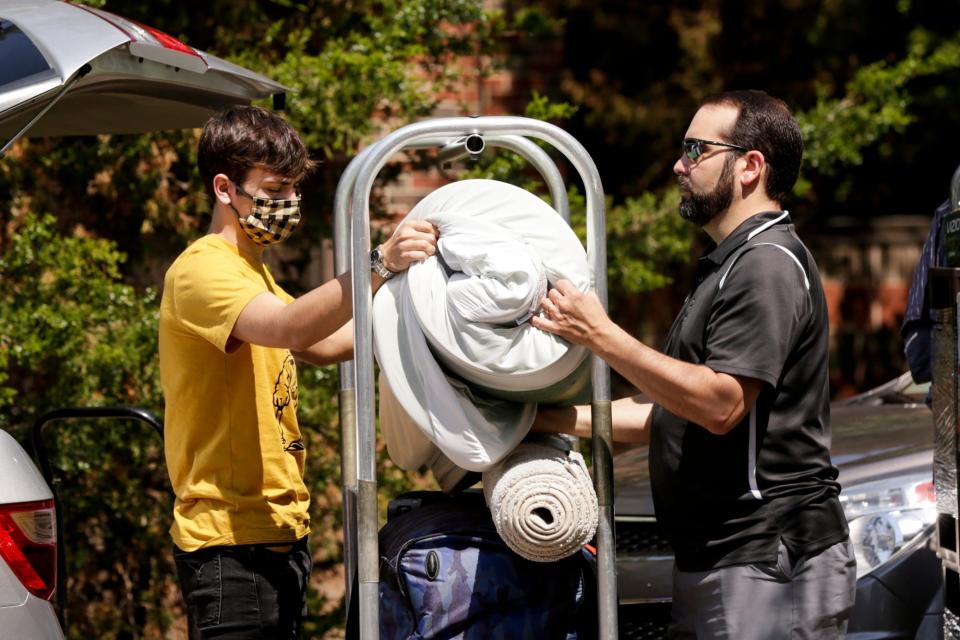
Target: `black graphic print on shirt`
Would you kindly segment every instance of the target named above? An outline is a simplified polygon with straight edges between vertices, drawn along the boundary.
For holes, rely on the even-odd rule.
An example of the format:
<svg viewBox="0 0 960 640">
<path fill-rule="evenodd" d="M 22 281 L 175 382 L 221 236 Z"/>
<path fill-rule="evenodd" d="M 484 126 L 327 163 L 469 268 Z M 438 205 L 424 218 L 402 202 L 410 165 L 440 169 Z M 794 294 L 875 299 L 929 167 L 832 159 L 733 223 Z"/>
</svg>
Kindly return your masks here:
<svg viewBox="0 0 960 640">
<path fill-rule="evenodd" d="M 273 392 L 273 405 L 282 446 L 288 451 L 304 449 L 302 439 L 298 438 L 288 443 L 287 437 L 284 431 L 282 418 L 285 411 L 296 411 L 298 396 L 298 387 L 295 362 L 291 354 L 287 354 L 276 380 Z"/>
</svg>

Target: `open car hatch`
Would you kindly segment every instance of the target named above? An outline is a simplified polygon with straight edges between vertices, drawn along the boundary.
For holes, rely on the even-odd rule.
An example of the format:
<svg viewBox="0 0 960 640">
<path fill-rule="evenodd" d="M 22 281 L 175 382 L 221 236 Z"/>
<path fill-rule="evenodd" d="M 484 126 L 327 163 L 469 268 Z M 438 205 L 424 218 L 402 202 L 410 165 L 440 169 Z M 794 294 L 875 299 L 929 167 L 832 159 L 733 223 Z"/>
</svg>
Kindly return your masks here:
<svg viewBox="0 0 960 640">
<path fill-rule="evenodd" d="M 53 0 L 5 0 L 0 6 L 0 95 L 0 153 L 21 136 L 52 136 L 139 133 L 156 130 L 200 127 L 212 113 L 227 106 L 274 96 L 275 106 L 281 107 L 287 88 L 261 75 L 191 47 L 162 32 L 102 10 Z"/>
</svg>

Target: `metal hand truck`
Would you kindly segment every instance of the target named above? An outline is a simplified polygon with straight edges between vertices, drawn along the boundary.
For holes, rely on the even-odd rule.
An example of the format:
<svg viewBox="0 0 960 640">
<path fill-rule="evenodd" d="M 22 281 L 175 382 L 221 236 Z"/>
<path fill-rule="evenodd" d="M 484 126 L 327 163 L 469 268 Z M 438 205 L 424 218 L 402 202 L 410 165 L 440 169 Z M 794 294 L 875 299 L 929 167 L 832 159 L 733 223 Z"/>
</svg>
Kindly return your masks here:
<svg viewBox="0 0 960 640">
<path fill-rule="evenodd" d="M 376 476 L 374 371 L 371 315 L 372 299 L 369 272 L 370 230 L 369 201 L 375 177 L 392 156 L 405 150 L 442 147 L 440 159 L 480 155 L 487 146 L 513 150 L 539 169 L 549 189 L 554 208 L 569 222 L 569 208 L 562 176 L 550 156 L 528 138 L 540 139 L 561 152 L 579 173 L 586 190 L 587 258 L 591 268 L 594 288 L 605 309 L 607 305 L 605 205 L 598 169 L 583 146 L 565 131 L 549 123 L 521 116 L 435 118 L 402 127 L 364 150 L 351 161 L 338 183 L 335 200 L 335 263 L 337 276 L 348 271 L 365 276 L 352 278 L 354 333 L 354 361 L 340 364 L 341 465 L 344 515 L 344 546 L 347 612 L 353 598 L 359 598 L 359 637 L 365 640 L 379 637 L 379 581 L 377 489 Z M 601 359 L 592 355 L 593 478 L 599 502 L 598 551 L 598 637 L 605 640 L 618 638 L 612 472 L 612 431 L 609 366 Z M 357 593 L 353 593 L 353 576 L 358 576 Z"/>
</svg>

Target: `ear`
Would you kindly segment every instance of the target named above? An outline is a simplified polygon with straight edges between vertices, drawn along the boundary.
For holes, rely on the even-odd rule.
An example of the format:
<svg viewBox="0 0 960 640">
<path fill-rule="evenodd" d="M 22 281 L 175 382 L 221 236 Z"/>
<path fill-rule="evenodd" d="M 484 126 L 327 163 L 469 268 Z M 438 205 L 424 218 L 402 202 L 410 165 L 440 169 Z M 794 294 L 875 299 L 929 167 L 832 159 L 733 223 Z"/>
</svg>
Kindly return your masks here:
<svg viewBox="0 0 960 640">
<path fill-rule="evenodd" d="M 762 152 L 755 150 L 750 150 L 744 154 L 741 158 L 744 163 L 744 169 L 740 176 L 741 185 L 744 187 L 754 188 L 761 185 L 761 178 L 766 163 Z"/>
<path fill-rule="evenodd" d="M 220 173 L 213 177 L 213 192 L 216 200 L 225 205 L 229 205 L 231 201 L 230 190 L 231 180 L 224 174 Z"/>
</svg>

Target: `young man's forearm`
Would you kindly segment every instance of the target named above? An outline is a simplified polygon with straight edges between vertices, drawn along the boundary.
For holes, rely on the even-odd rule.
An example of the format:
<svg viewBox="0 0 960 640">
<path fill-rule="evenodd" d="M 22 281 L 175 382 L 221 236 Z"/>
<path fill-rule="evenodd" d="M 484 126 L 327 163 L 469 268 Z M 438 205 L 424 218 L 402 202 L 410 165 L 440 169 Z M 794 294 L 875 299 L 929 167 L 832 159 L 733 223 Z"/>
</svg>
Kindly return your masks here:
<svg viewBox="0 0 960 640">
<path fill-rule="evenodd" d="M 305 352 L 318 343 L 329 337 L 352 318 L 352 294 L 350 273 L 348 272 L 316 288 L 287 304 L 272 294 L 266 292 L 255 297 L 241 313 L 234 327 L 232 337 L 240 341 L 268 347 L 287 348 L 296 352 Z M 374 293 L 384 281 L 378 274 L 371 274 L 372 289 Z"/>
<path fill-rule="evenodd" d="M 317 366 L 325 366 L 351 360 L 353 356 L 353 322 L 349 321 L 328 337 L 303 350 L 292 352 L 296 358 Z"/>
</svg>

